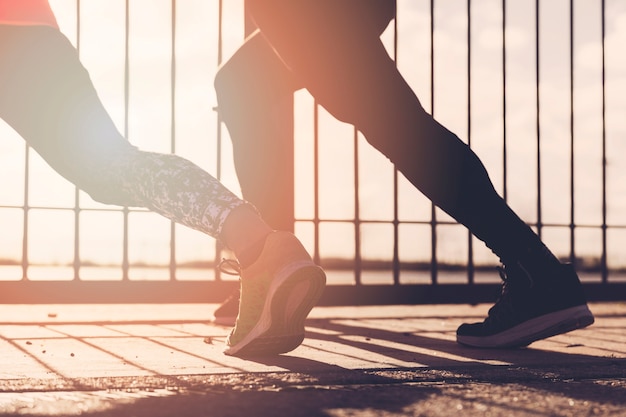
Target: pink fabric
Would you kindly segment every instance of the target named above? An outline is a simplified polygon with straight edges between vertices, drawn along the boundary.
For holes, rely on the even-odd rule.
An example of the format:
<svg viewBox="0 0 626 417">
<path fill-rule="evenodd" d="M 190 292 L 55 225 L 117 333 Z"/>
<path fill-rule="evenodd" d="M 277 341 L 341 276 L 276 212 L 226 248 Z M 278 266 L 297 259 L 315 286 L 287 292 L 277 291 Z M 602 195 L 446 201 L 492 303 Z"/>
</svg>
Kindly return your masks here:
<svg viewBox="0 0 626 417">
<path fill-rule="evenodd" d="M 55 17 L 47 0 L 0 0 L 0 24 L 21 25 L 45 25 L 54 27 L 58 29 L 58 25 Z"/>
</svg>

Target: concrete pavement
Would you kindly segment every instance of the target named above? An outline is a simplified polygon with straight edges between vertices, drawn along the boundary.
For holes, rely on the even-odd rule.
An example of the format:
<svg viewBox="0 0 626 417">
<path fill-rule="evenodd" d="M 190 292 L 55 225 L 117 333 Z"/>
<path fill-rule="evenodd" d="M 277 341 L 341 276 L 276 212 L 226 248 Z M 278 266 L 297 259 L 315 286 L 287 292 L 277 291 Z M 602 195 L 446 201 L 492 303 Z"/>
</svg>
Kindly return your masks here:
<svg viewBox="0 0 626 417">
<path fill-rule="evenodd" d="M 307 338 L 302 346 L 288 354 L 272 358 L 245 360 L 226 356 L 221 352 L 229 329 L 209 323 L 215 305 L 0 305 L 0 345 L 3 351 L 0 366 L 0 415 L 175 416 L 191 415 L 314 416 L 494 415 L 556 415 L 626 415 L 626 303 L 591 304 L 597 322 L 591 327 L 532 344 L 529 348 L 516 350 L 479 350 L 458 346 L 454 341 L 455 328 L 462 322 L 482 320 L 489 306 L 452 305 L 324 307 L 314 309 L 307 323 Z"/>
</svg>

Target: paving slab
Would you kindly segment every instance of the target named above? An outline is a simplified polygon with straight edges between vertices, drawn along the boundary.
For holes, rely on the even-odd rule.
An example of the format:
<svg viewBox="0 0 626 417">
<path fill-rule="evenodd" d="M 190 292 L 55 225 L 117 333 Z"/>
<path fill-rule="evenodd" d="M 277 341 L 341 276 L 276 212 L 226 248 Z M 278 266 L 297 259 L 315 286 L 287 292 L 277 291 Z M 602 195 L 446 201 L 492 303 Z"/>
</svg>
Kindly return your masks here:
<svg viewBox="0 0 626 417">
<path fill-rule="evenodd" d="M 324 416 L 365 415 L 448 415 L 461 412 L 465 415 L 626 415 L 626 303 L 597 303 L 590 306 L 597 319 L 593 326 L 532 344 L 529 348 L 512 350 L 487 350 L 466 348 L 455 343 L 455 328 L 462 322 L 482 320 L 490 305 L 452 305 L 317 307 L 307 320 L 307 337 L 303 345 L 288 354 L 251 360 L 230 357 L 222 354 L 229 328 L 210 323 L 214 304 L 146 305 L 0 305 L 0 415 L 259 415 L 316 415 Z"/>
</svg>

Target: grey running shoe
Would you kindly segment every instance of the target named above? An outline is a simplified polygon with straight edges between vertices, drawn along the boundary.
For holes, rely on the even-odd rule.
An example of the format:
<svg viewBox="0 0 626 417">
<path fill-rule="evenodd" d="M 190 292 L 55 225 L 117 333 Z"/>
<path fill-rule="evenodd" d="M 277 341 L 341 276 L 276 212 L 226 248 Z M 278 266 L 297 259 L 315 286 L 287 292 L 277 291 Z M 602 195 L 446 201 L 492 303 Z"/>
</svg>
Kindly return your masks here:
<svg viewBox="0 0 626 417">
<path fill-rule="evenodd" d="M 321 296 L 325 287 L 326 279 L 325 274 L 319 266 L 315 265 L 306 250 L 293 234 L 286 232 L 274 232 L 267 237 L 264 249 L 257 261 L 249 267 L 242 270 L 241 279 L 241 296 L 238 316 L 235 327 L 231 332 L 227 340 L 228 348 L 223 353 L 234 356 L 251 356 L 272 355 L 289 352 L 299 346 L 304 338 L 304 321 Z"/>
</svg>

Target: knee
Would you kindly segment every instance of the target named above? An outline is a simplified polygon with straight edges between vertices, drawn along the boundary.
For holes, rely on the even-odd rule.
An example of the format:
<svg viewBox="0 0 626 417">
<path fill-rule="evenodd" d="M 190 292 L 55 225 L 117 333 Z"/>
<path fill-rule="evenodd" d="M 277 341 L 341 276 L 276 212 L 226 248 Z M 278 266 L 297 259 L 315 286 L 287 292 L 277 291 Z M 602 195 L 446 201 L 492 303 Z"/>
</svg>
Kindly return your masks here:
<svg viewBox="0 0 626 417">
<path fill-rule="evenodd" d="M 228 99 L 232 100 L 238 96 L 236 87 L 238 78 L 235 69 L 230 61 L 228 61 L 219 68 L 214 79 L 214 85 L 218 106 L 222 106 Z"/>
<path fill-rule="evenodd" d="M 141 151 L 131 145 L 118 151 L 99 155 L 99 157 L 85 158 L 81 161 L 74 164 L 67 178 L 79 188 L 90 196 L 93 200 L 102 204 L 124 206 L 144 206 L 143 202 L 129 189 L 128 184 L 139 179 L 139 175 L 134 168 L 136 162 L 140 157 Z"/>
<path fill-rule="evenodd" d="M 258 69 L 258 63 L 251 59 L 244 60 L 237 56 L 241 52 L 237 52 L 235 56 L 222 65 L 217 72 L 214 81 L 214 85 L 218 107 L 222 115 L 226 113 L 234 113 L 236 114 L 244 112 L 247 108 L 257 106 L 263 99 L 263 75 Z"/>
<path fill-rule="evenodd" d="M 214 85 L 219 110 L 223 116 L 239 118 L 249 112 L 257 112 L 261 109 L 269 107 L 289 96 L 298 88 L 292 73 L 262 37 L 258 34 L 251 38 L 225 63 L 219 69 L 214 80 Z"/>
<path fill-rule="evenodd" d="M 214 86 L 216 95 L 217 105 L 216 109 L 219 113 L 222 120 L 230 130 L 237 124 L 245 123 L 262 103 L 263 99 L 251 84 L 249 80 L 251 75 L 246 73 L 237 62 L 229 61 L 219 68 L 214 80 Z"/>
</svg>

